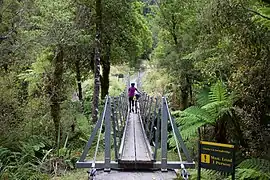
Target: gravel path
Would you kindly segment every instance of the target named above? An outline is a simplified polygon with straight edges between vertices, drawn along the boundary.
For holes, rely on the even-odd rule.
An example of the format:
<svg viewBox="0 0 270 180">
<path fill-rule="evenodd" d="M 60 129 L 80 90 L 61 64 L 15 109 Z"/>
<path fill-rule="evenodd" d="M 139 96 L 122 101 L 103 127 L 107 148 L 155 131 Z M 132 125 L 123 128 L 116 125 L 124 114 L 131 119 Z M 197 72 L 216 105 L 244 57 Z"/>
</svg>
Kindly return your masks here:
<svg viewBox="0 0 270 180">
<path fill-rule="evenodd" d="M 114 171 L 113 170 L 109 173 L 103 171 L 99 171 L 94 179 L 97 180 L 172 180 L 176 178 L 176 173 L 173 171 L 163 172 L 163 173 L 159 171 L 149 172 L 132 172 Z"/>
</svg>

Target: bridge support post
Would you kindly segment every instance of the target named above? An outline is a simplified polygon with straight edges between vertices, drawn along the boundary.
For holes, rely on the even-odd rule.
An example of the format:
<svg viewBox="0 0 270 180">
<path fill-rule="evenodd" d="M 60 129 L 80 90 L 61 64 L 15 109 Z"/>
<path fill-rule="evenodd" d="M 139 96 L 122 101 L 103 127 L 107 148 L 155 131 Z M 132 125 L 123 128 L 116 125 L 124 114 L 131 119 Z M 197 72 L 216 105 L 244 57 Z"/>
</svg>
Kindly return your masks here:
<svg viewBox="0 0 270 180">
<path fill-rule="evenodd" d="M 150 130 L 149 126 L 151 119 L 151 111 L 153 102 L 153 98 L 151 96 L 150 100 L 149 109 L 148 108 L 148 113 L 145 118 L 146 122 L 145 123 L 145 127 L 144 127 L 146 131 L 146 135 L 149 139 L 150 137 Z"/>
<path fill-rule="evenodd" d="M 167 172 L 167 134 L 168 128 L 167 130 L 168 120 L 168 112 L 167 112 L 165 99 L 166 98 L 162 97 L 162 111 L 161 128 L 161 171 L 163 172 Z"/>
<path fill-rule="evenodd" d="M 111 136 L 110 138 L 111 132 L 111 101 L 109 96 L 107 103 L 108 103 L 107 106 L 108 108 L 106 109 L 105 116 L 105 165 L 104 170 L 105 172 L 109 172 L 111 169 L 110 170 L 111 156 Z"/>
<path fill-rule="evenodd" d="M 117 130 L 119 130 L 119 128 L 116 116 L 116 110 L 114 98 L 112 98 L 111 101 L 112 101 L 111 103 L 113 108 L 111 108 L 112 115 L 111 118 L 112 116 L 113 130 L 114 145 L 115 157 L 115 161 L 119 160 L 118 159 L 118 151 L 117 136 Z"/>
<path fill-rule="evenodd" d="M 152 143 L 150 142 L 154 139 L 153 136 L 154 124 L 157 117 L 157 112 L 158 104 L 158 100 L 156 97 L 155 100 L 154 115 L 153 113 L 151 124 L 149 137 L 150 143 Z"/>
<path fill-rule="evenodd" d="M 157 155 L 157 151 L 159 147 L 159 141 L 160 127 L 161 112 L 161 108 L 158 108 L 157 119 L 157 127 L 155 131 L 156 131 L 155 134 L 155 148 L 154 155 L 153 159 L 156 160 Z"/>
</svg>

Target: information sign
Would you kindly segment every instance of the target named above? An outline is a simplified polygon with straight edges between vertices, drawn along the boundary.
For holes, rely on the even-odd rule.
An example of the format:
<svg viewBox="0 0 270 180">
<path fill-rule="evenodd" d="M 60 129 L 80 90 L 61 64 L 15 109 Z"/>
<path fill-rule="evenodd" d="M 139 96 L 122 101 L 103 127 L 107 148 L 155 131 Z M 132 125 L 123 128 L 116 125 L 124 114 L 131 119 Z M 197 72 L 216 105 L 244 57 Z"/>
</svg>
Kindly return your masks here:
<svg viewBox="0 0 270 180">
<path fill-rule="evenodd" d="M 234 180 L 235 167 L 235 163 L 234 165 L 235 159 L 235 149 L 234 145 L 228 144 L 217 143 L 204 141 L 199 141 L 199 148 L 198 175 L 198 179 L 200 179 L 200 168 L 210 169 L 224 172 L 231 173 Z"/>
</svg>

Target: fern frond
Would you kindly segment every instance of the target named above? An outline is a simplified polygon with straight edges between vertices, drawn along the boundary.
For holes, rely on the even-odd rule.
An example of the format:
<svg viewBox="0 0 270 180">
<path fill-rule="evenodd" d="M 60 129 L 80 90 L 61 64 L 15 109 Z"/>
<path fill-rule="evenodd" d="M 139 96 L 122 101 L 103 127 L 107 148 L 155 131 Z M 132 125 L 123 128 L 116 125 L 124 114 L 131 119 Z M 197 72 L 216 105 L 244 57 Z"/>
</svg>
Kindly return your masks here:
<svg viewBox="0 0 270 180">
<path fill-rule="evenodd" d="M 202 126 L 206 124 L 211 124 L 216 121 L 215 120 L 207 111 L 196 106 L 192 106 L 184 110 L 185 111 L 178 112 L 180 116 L 176 118 L 175 119 L 177 124 L 178 124 L 180 132 L 184 139 L 188 139 L 188 138 L 197 134 L 197 129 Z"/>
<path fill-rule="evenodd" d="M 176 111 L 171 112 L 171 115 L 174 117 L 180 117 L 182 112 L 183 111 L 178 110 Z"/>
<path fill-rule="evenodd" d="M 218 117 L 222 117 L 226 115 L 228 115 L 232 117 L 233 115 L 232 110 L 233 112 L 233 108 L 229 106 L 230 107 L 226 107 L 221 109 L 220 110 L 218 113 Z"/>
<path fill-rule="evenodd" d="M 238 168 L 255 169 L 253 170 L 261 171 L 267 173 L 269 173 L 270 175 L 270 161 L 268 160 L 256 158 L 251 158 L 253 159 L 247 159 L 241 162 L 237 167 Z"/>
<path fill-rule="evenodd" d="M 201 169 L 201 178 L 199 179 L 204 180 L 224 180 L 226 177 L 219 172 L 217 171 L 211 170 Z M 188 169 L 188 173 L 189 172 L 191 176 L 191 180 L 197 180 L 197 170 L 193 169 Z"/>
<path fill-rule="evenodd" d="M 197 131 L 199 127 L 203 126 L 206 123 L 204 122 L 198 122 L 196 123 L 195 123 L 191 126 L 186 126 L 182 128 L 179 130 L 184 140 L 189 139 L 189 138 L 197 135 Z"/>
<path fill-rule="evenodd" d="M 9 149 L 0 147 L 0 160 L 4 159 L 4 158 L 10 154 L 11 152 Z"/>
<path fill-rule="evenodd" d="M 196 100 L 197 98 L 197 102 L 198 106 L 202 107 L 203 106 L 209 103 L 209 91 L 208 89 L 204 89 L 198 94 Z"/>
<path fill-rule="evenodd" d="M 210 124 L 215 121 L 215 120 L 211 114 L 207 111 L 204 109 L 194 106 L 191 106 L 193 107 L 190 107 L 186 109 L 182 112 L 182 117 L 186 117 L 187 118 L 182 118 L 185 124 L 191 122 L 192 120 L 193 119 L 199 121 L 204 121 L 206 125 L 207 124 Z"/>
<path fill-rule="evenodd" d="M 270 161 L 263 159 L 254 158 L 250 159 L 247 159 L 243 161 L 237 166 L 236 173 L 236 177 L 239 179 L 243 180 L 247 179 L 256 180 L 266 180 L 270 179 Z"/>
<path fill-rule="evenodd" d="M 228 95 L 226 89 L 223 85 L 221 81 L 218 81 L 216 84 L 211 87 L 209 94 L 209 98 L 211 102 L 221 101 L 225 101 L 228 100 Z"/>
<path fill-rule="evenodd" d="M 217 118 L 220 113 L 220 111 L 224 108 L 228 107 L 229 106 L 229 102 L 225 100 L 226 101 L 217 101 L 209 103 L 202 107 L 201 109 L 203 109 L 207 111 L 209 113 L 214 117 Z"/>
<path fill-rule="evenodd" d="M 268 173 L 261 172 L 253 169 L 237 169 L 236 171 L 236 175 L 237 179 L 242 180 L 247 180 L 245 179 L 252 180 L 269 180 L 270 178 L 270 174 Z"/>
</svg>

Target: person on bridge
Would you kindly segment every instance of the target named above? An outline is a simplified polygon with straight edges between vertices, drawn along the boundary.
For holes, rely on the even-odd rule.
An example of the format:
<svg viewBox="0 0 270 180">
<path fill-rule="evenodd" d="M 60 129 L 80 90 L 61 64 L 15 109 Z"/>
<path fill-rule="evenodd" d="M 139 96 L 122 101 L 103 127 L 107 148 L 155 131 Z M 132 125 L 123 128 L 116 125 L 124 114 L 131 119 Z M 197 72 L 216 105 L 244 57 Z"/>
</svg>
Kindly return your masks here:
<svg viewBox="0 0 270 180">
<path fill-rule="evenodd" d="M 141 94 L 135 86 L 135 83 L 131 83 L 131 87 L 129 87 L 128 91 L 129 101 L 130 113 L 131 111 L 134 112 L 133 108 L 134 106 L 134 101 L 135 91 L 136 91 L 140 94 Z"/>
</svg>

